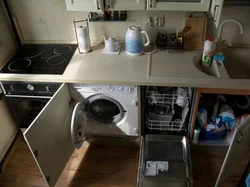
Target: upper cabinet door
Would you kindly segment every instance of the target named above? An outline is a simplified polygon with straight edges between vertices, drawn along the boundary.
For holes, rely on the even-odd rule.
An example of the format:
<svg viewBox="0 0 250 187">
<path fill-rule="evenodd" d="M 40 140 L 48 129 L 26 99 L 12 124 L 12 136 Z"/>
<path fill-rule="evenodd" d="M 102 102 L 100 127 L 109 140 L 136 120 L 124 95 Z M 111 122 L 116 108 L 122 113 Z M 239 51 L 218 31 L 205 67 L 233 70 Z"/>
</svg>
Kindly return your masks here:
<svg viewBox="0 0 250 187">
<path fill-rule="evenodd" d="M 24 133 L 24 137 L 41 172 L 47 183 L 50 187 L 54 186 L 59 178 L 74 150 L 72 143 L 71 136 L 71 125 L 70 125 L 73 108 L 71 105 L 71 99 L 69 91 L 67 84 L 63 84 L 51 99 L 29 127 Z"/>
<path fill-rule="evenodd" d="M 212 0 L 210 10 L 211 15 L 215 26 L 217 27 L 219 26 L 220 18 L 222 13 L 223 3 L 224 5 L 224 0 Z"/>
<path fill-rule="evenodd" d="M 145 10 L 145 1 L 147 0 L 106 0 L 105 3 L 105 8 L 107 11 L 120 10 Z"/>
<path fill-rule="evenodd" d="M 250 117 L 249 117 L 236 129 L 234 137 L 232 141 L 232 143 L 229 148 L 227 154 L 225 158 L 219 175 L 217 179 L 215 187 L 219 187 L 222 185 L 221 184 L 225 178 L 237 165 L 241 160 L 241 159 L 245 157 L 250 150 Z"/>
<path fill-rule="evenodd" d="M 66 0 L 66 6 L 68 11 L 86 11 L 99 12 L 104 11 L 104 0 Z"/>
<path fill-rule="evenodd" d="M 211 0 L 147 0 L 147 10 L 159 10 L 180 11 L 209 11 L 210 1 Z"/>
</svg>

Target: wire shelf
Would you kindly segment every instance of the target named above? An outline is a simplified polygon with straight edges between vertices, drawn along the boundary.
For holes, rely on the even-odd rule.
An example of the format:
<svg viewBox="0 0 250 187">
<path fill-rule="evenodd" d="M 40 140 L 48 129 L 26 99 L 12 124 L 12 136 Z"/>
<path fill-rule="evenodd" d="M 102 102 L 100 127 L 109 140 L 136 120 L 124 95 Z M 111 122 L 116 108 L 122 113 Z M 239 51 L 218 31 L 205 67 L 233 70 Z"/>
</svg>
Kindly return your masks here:
<svg viewBox="0 0 250 187">
<path fill-rule="evenodd" d="M 149 105 L 147 120 L 147 126 L 149 130 L 166 131 L 171 131 L 180 132 L 185 130 L 185 126 L 188 113 L 192 99 L 192 88 L 163 88 L 151 87 L 147 92 L 146 96 L 148 101 L 148 107 Z"/>
<path fill-rule="evenodd" d="M 151 113 L 149 113 L 148 117 L 148 121 L 147 126 L 150 130 L 165 131 L 175 131 L 179 132 L 185 129 L 183 124 L 184 124 L 181 119 L 176 119 L 172 121 L 172 119 L 173 115 L 171 114 L 166 115 L 162 116 L 163 115 L 158 115 Z"/>
<path fill-rule="evenodd" d="M 190 101 L 191 99 L 192 94 L 192 90 L 187 88 L 184 88 L 182 92 L 178 96 L 178 94 L 173 92 L 171 93 L 159 93 L 155 91 L 147 91 L 147 93 L 148 103 L 152 105 L 153 104 L 165 104 L 172 105 L 176 102 L 186 104 L 186 102 Z"/>
</svg>

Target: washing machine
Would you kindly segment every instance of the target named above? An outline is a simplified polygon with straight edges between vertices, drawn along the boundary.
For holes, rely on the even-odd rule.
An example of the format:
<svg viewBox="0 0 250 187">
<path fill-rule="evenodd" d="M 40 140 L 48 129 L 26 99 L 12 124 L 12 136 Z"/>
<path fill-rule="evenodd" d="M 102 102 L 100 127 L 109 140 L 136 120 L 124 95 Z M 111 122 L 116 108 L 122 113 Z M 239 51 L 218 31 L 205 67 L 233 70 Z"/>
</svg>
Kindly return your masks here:
<svg viewBox="0 0 250 187">
<path fill-rule="evenodd" d="M 76 104 L 75 110 L 78 110 L 82 112 L 73 112 L 73 114 L 80 116 L 73 116 L 72 119 L 74 119 L 77 124 L 84 124 L 77 126 L 78 132 L 81 132 L 82 127 L 86 137 L 93 136 L 116 137 L 138 137 L 138 126 L 139 122 L 138 115 L 138 87 L 133 85 L 118 85 L 90 84 L 72 84 L 71 88 L 71 92 L 76 101 L 81 101 Z"/>
</svg>

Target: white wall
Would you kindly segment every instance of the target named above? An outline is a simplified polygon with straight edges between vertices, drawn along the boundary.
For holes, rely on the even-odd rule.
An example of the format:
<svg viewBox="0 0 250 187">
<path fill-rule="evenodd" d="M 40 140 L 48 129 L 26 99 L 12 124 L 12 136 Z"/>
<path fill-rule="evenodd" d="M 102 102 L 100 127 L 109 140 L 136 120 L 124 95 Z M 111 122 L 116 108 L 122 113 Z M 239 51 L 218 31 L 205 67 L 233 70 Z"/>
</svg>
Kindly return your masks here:
<svg viewBox="0 0 250 187">
<path fill-rule="evenodd" d="M 64 0 L 9 0 L 10 4 L 11 4 L 12 14 L 17 17 L 23 36 L 23 37 L 26 42 L 31 41 L 75 41 L 75 36 L 73 26 L 73 19 L 77 20 L 87 18 L 88 14 L 87 12 L 83 12 L 67 11 L 66 6 Z M 173 31 L 174 33 L 177 29 L 181 30 L 183 28 L 185 20 L 185 12 L 153 12 L 137 11 L 135 12 L 128 12 L 128 18 L 127 22 L 104 23 L 90 23 L 90 33 L 91 41 L 93 42 L 97 41 L 98 42 L 103 41 L 102 35 L 108 36 L 112 36 L 119 40 L 124 40 L 124 30 L 132 25 L 145 26 L 145 16 L 149 14 L 157 14 L 165 16 L 165 28 L 159 29 L 152 28 L 151 32 L 155 34 L 158 30 Z"/>
<path fill-rule="evenodd" d="M 244 34 L 242 35 L 241 36 L 240 31 L 239 26 L 233 23 L 226 23 L 222 32 L 222 39 L 226 39 L 227 40 L 231 43 L 242 44 L 250 44 L 250 7 L 235 7 L 231 8 L 227 7 L 224 7 L 222 13 L 221 19 L 220 22 L 228 18 L 235 18 L 242 22 L 242 23 L 244 27 Z"/>
</svg>

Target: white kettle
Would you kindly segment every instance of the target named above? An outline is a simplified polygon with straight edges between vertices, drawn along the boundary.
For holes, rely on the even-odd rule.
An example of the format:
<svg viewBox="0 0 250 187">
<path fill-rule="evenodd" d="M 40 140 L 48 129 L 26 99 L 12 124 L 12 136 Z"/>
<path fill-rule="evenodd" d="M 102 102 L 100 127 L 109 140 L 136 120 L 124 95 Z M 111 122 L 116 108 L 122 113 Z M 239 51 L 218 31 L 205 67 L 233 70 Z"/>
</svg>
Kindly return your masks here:
<svg viewBox="0 0 250 187">
<path fill-rule="evenodd" d="M 140 27 L 136 26 L 131 26 L 127 29 L 125 37 L 125 46 L 126 52 L 127 54 L 135 56 L 140 55 L 144 52 L 144 46 L 148 46 L 150 44 L 150 40 L 148 35 L 146 31 L 142 30 Z M 144 43 L 143 34 L 145 34 L 146 38 L 146 43 Z"/>
<path fill-rule="evenodd" d="M 119 42 L 115 39 L 116 38 L 110 37 L 107 39 L 104 37 L 106 36 L 103 36 L 106 50 L 110 52 L 113 52 L 119 50 L 117 49 L 121 49 L 120 48 Z"/>
</svg>

